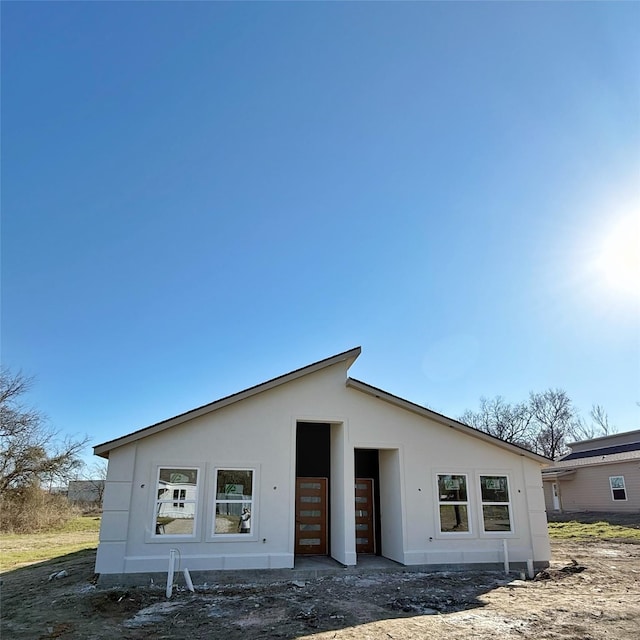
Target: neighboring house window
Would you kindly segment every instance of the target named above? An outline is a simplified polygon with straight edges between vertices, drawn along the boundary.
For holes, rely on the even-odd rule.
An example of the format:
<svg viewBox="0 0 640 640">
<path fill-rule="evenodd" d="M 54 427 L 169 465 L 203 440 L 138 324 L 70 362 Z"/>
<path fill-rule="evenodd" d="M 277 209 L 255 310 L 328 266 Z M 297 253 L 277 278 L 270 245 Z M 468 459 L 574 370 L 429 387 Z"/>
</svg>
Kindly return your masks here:
<svg viewBox="0 0 640 640">
<path fill-rule="evenodd" d="M 625 501 L 627 500 L 625 483 L 624 476 L 613 476 L 609 478 L 612 495 L 612 499 L 615 501 Z"/>
<path fill-rule="evenodd" d="M 184 508 L 184 502 L 183 502 L 186 498 L 186 489 L 173 489 L 173 498 L 174 500 L 173 507 Z"/>
<path fill-rule="evenodd" d="M 448 533 L 469 532 L 469 506 L 466 475 L 438 474 L 438 495 L 439 509 L 440 531 L 444 533 Z"/>
<path fill-rule="evenodd" d="M 254 495 L 254 470 L 248 469 L 217 469 L 216 474 L 215 498 L 214 535 L 227 535 L 250 534 L 252 530 Z"/>
<path fill-rule="evenodd" d="M 507 476 L 499 475 L 481 475 L 480 480 L 483 530 L 486 532 L 512 532 L 510 501 L 508 482 Z"/>
<path fill-rule="evenodd" d="M 157 493 L 155 513 L 155 535 L 195 535 L 195 526 L 199 469 L 185 468 L 167 468 L 161 467 L 158 474 Z"/>
</svg>

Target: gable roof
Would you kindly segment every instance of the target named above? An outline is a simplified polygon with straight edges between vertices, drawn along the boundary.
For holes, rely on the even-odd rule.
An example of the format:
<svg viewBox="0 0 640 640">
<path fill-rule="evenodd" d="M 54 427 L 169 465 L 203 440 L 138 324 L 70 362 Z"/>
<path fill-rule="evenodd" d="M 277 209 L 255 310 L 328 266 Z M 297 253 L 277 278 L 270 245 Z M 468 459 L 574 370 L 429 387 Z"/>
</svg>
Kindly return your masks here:
<svg viewBox="0 0 640 640">
<path fill-rule="evenodd" d="M 545 464 L 550 464 L 552 460 L 517 445 L 510 443 L 432 410 L 355 379 L 347 378 L 346 386 L 355 389 L 389 403 L 435 421 L 443 425 L 512 452 Z"/>
<path fill-rule="evenodd" d="M 361 353 L 361 347 L 356 347 L 246 389 L 123 436 L 94 446 L 94 454 L 105 458 L 109 458 L 109 450 L 134 442 L 197 417 L 204 415 L 336 364 L 346 361 L 348 369 Z M 529 458 L 539 463 L 550 464 L 552 460 L 511 443 L 507 442 L 424 407 L 352 378 L 347 378 L 346 386 L 374 397 L 398 407 L 435 421 L 443 425 L 501 448 L 515 454 Z"/>
<path fill-rule="evenodd" d="M 361 352 L 361 347 L 356 347 L 285 374 L 191 410 L 141 429 L 119 438 L 94 446 L 94 454 L 106 458 L 110 450 L 130 443 L 214 411 L 302 377 L 341 362 L 347 362 L 347 369 L 357 358 Z"/>
</svg>

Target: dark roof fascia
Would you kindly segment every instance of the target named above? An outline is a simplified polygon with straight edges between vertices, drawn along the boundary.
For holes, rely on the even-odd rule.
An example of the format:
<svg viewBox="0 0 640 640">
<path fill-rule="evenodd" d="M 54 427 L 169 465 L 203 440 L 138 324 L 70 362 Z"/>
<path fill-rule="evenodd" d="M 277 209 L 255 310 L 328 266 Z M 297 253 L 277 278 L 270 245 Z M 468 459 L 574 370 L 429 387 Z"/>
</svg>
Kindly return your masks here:
<svg viewBox="0 0 640 640">
<path fill-rule="evenodd" d="M 636 442 L 633 442 L 595 449 L 586 450 L 568 454 L 561 459 L 563 462 L 568 461 L 587 458 L 597 457 L 640 450 L 640 441 Z"/>
<path fill-rule="evenodd" d="M 546 465 L 551 464 L 552 460 L 522 447 L 505 441 L 422 406 L 353 378 L 348 377 L 346 386 L 365 393 L 422 416 L 427 417 L 456 430 L 507 450 L 515 454 L 529 458 L 535 461 Z"/>
<path fill-rule="evenodd" d="M 361 346 L 346 351 L 282 375 L 228 396 L 133 432 L 122 437 L 94 446 L 94 454 L 106 458 L 112 449 L 131 443 L 182 423 L 209 413 L 307 375 L 341 362 L 348 362 L 348 369 L 361 353 Z"/>
</svg>

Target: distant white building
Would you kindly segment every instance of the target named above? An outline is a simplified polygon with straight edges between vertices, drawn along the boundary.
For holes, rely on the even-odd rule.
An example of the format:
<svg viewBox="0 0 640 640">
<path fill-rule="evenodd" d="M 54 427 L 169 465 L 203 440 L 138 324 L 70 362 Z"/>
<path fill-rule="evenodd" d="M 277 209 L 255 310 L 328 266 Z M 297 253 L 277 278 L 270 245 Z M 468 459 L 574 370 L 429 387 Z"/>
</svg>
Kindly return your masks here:
<svg viewBox="0 0 640 640">
<path fill-rule="evenodd" d="M 74 480 L 69 482 L 67 497 L 69 501 L 73 502 L 96 503 L 101 503 L 104 492 L 105 480 Z"/>
</svg>

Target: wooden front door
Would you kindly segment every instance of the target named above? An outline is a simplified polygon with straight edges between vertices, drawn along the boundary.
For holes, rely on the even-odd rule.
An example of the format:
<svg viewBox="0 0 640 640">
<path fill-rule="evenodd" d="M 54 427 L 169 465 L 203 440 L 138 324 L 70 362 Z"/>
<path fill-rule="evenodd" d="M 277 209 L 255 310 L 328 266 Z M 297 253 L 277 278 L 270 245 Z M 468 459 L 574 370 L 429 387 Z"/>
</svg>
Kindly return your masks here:
<svg viewBox="0 0 640 640">
<path fill-rule="evenodd" d="M 357 478 L 355 481 L 355 513 L 356 553 L 371 554 L 375 553 L 374 516 L 373 485 L 373 480 Z"/>
<path fill-rule="evenodd" d="M 328 551 L 327 544 L 327 478 L 299 477 L 296 480 L 295 518 L 295 555 L 327 555 Z"/>
</svg>

